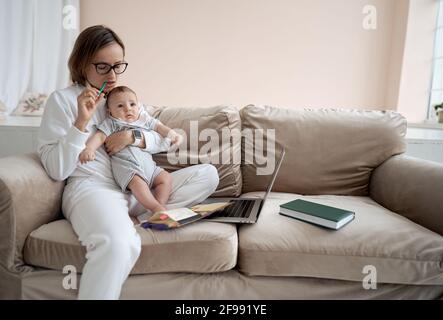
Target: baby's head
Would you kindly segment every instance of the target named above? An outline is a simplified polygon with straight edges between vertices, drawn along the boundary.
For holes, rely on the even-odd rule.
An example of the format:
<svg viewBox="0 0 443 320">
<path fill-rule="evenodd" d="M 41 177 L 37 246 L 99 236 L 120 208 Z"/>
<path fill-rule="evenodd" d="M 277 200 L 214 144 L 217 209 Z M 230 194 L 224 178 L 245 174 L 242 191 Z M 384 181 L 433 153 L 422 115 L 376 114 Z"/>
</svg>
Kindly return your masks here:
<svg viewBox="0 0 443 320">
<path fill-rule="evenodd" d="M 106 104 L 111 116 L 118 119 L 128 122 L 133 122 L 137 120 L 139 115 L 139 106 L 136 94 L 133 90 L 125 86 L 118 86 L 110 91 L 107 96 Z"/>
</svg>

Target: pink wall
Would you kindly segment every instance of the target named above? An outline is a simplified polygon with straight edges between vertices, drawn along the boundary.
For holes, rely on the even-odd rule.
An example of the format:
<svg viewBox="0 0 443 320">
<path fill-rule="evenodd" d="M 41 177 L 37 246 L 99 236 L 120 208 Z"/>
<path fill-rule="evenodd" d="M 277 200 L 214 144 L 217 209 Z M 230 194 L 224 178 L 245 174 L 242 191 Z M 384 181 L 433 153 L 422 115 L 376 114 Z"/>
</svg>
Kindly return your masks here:
<svg viewBox="0 0 443 320">
<path fill-rule="evenodd" d="M 127 48 L 126 60 L 131 64 L 122 81 L 135 89 L 143 102 L 155 105 L 188 106 L 205 106 L 219 104 L 231 104 L 239 107 L 249 103 L 266 104 L 290 107 L 333 107 L 379 109 L 395 109 L 400 85 L 400 73 L 404 43 L 400 35 L 405 32 L 408 10 L 404 3 L 409 0 L 258 0 L 170 0 L 166 1 L 150 0 L 101 0 L 87 1 L 81 0 L 81 29 L 94 24 L 106 24 L 115 30 L 123 39 Z M 363 7 L 368 4 L 376 6 L 378 17 L 378 29 L 370 31 L 362 29 Z"/>
<path fill-rule="evenodd" d="M 396 1 L 394 9 L 396 13 L 393 23 L 392 37 L 390 51 L 390 56 L 386 67 L 387 73 L 387 87 L 385 101 L 385 105 L 393 109 L 397 109 L 402 71 L 406 35 L 408 20 L 408 15 L 410 3 L 410 0 L 403 0 L 401 1 Z"/>
</svg>

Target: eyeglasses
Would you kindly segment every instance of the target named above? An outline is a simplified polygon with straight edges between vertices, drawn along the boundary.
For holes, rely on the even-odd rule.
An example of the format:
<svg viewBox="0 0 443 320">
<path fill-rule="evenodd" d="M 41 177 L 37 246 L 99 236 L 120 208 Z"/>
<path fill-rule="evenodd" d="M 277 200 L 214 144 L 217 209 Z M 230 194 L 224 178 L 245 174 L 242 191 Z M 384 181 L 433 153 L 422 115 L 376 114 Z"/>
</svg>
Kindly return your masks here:
<svg viewBox="0 0 443 320">
<path fill-rule="evenodd" d="M 117 74 L 122 74 L 126 69 L 128 65 L 128 63 L 124 62 L 120 63 L 118 63 L 114 65 L 110 65 L 106 63 L 92 63 L 95 67 L 96 68 L 96 72 L 101 75 L 104 75 L 108 73 L 112 70 Z"/>
</svg>

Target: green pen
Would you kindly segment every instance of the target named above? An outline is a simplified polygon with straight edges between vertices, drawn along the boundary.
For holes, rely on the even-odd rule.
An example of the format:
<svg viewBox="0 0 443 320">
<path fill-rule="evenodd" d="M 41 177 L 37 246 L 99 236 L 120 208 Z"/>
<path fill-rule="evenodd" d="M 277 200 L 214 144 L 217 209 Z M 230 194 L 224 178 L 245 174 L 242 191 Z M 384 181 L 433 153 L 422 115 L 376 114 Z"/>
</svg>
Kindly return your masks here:
<svg viewBox="0 0 443 320">
<path fill-rule="evenodd" d="M 97 99 L 103 91 L 107 83 L 107 81 L 104 81 L 103 85 L 101 87 L 97 96 Z"/>
</svg>

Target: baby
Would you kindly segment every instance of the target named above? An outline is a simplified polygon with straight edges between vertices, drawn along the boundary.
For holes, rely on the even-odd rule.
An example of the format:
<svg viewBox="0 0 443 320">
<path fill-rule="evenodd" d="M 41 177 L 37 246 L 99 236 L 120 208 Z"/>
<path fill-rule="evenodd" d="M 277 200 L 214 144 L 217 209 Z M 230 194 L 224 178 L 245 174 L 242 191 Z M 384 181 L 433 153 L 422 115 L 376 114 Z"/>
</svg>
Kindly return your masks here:
<svg viewBox="0 0 443 320">
<path fill-rule="evenodd" d="M 111 157 L 112 170 L 115 180 L 124 193 L 129 189 L 142 205 L 153 213 L 165 210 L 165 206 L 172 190 L 172 177 L 168 172 L 157 166 L 153 160 L 152 155 L 132 144 Z M 79 155 L 79 159 L 82 164 L 95 159 L 95 152 L 104 142 L 107 136 L 115 132 L 129 129 L 133 130 L 136 143 L 141 130 L 154 130 L 160 134 L 168 145 L 179 145 L 182 141 L 182 136 L 152 117 L 139 106 L 135 92 L 126 86 L 119 86 L 110 91 L 107 96 L 107 105 L 109 116 L 98 126 L 97 131 L 88 141 L 85 148 Z"/>
</svg>

